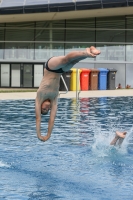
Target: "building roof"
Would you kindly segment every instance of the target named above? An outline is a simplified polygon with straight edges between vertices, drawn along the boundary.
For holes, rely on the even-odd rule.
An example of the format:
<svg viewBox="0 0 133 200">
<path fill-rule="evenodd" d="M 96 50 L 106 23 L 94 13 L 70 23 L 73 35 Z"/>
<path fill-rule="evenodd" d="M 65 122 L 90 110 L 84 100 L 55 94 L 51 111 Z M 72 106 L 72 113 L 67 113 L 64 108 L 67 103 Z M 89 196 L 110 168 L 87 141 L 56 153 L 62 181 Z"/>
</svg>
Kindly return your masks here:
<svg viewBox="0 0 133 200">
<path fill-rule="evenodd" d="M 71 11 L 80 10 L 99 9 L 109 8 L 118 7 L 124 7 L 133 6 L 133 0 L 0 0 L 0 13 L 1 15 L 14 14 L 36 13 L 42 13 L 47 12 L 45 13 L 52 12 L 58 12 Z"/>
</svg>

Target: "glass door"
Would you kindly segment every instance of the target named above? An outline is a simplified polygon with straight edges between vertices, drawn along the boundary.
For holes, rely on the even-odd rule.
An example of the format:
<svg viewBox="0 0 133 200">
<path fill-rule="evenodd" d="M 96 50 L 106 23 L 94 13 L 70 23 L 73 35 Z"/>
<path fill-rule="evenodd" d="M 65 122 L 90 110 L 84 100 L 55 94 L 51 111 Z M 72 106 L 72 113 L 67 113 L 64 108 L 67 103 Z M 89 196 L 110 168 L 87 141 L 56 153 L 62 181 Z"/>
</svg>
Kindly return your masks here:
<svg viewBox="0 0 133 200">
<path fill-rule="evenodd" d="M 11 64 L 11 87 L 20 87 L 20 64 Z"/>
<path fill-rule="evenodd" d="M 10 85 L 10 65 L 8 64 L 1 64 L 1 87 L 9 87 Z"/>
<path fill-rule="evenodd" d="M 23 77 L 23 87 L 32 87 L 32 77 L 33 79 L 32 73 L 33 69 L 32 68 L 32 64 L 24 64 Z"/>
<path fill-rule="evenodd" d="M 39 87 L 41 81 L 43 77 L 43 65 L 35 64 L 34 67 L 34 87 Z"/>
</svg>

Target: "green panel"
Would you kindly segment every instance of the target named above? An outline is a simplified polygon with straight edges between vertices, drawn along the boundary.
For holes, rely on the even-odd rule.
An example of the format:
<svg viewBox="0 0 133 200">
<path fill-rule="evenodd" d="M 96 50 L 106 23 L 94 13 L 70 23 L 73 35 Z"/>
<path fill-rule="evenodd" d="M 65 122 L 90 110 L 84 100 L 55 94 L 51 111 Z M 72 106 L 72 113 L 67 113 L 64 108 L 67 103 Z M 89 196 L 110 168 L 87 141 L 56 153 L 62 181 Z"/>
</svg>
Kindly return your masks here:
<svg viewBox="0 0 133 200">
<path fill-rule="evenodd" d="M 95 25 L 95 19 L 93 18 L 91 19 L 86 19 L 70 20 L 66 20 L 66 41 L 84 42 L 92 42 L 92 44 L 95 40 L 95 29 L 94 31 Z M 89 30 L 89 29 L 93 29 L 94 30 Z"/>
<path fill-rule="evenodd" d="M 10 23 L 6 24 L 5 39 L 7 41 L 34 41 L 34 23 L 32 22 L 27 23 L 27 22 L 25 23 Z"/>
<path fill-rule="evenodd" d="M 121 16 L 123 17 L 111 17 L 97 18 L 96 21 L 96 45 L 101 51 L 101 56 L 100 54 L 97 58 L 97 60 L 101 60 L 106 61 L 104 60 L 120 61 L 124 61 L 125 59 L 125 45 L 117 44 L 118 43 L 125 43 L 125 17 Z M 111 44 L 112 43 L 114 44 Z"/>
<path fill-rule="evenodd" d="M 102 30 L 96 30 L 96 41 L 99 42 L 125 42 L 125 30 L 114 30 L 117 29 L 125 29 L 125 17 L 121 16 L 123 17 L 113 17 L 101 18 L 97 18 L 96 21 L 96 29 L 104 29 Z M 109 30 L 104 30 L 106 29 L 111 29 Z"/>
</svg>

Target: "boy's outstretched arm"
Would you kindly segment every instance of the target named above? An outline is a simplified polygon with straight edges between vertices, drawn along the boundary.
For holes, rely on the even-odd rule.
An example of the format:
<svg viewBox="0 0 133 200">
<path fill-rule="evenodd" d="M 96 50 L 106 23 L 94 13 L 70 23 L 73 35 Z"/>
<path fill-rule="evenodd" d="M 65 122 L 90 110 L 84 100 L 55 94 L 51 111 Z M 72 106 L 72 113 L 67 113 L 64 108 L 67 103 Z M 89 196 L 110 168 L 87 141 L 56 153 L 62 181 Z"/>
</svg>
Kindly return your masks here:
<svg viewBox="0 0 133 200">
<path fill-rule="evenodd" d="M 41 106 L 37 97 L 36 96 L 35 105 L 36 119 L 36 130 L 38 139 L 42 140 L 41 139 L 41 132 L 40 128 L 41 124 Z"/>
<path fill-rule="evenodd" d="M 46 136 L 42 136 L 41 133 L 40 129 L 41 123 L 41 105 L 39 104 L 37 98 L 36 101 L 36 127 L 37 135 L 38 139 L 39 139 L 44 142 L 48 140 L 50 137 L 54 126 L 55 116 L 56 118 L 57 104 L 57 98 L 54 98 L 56 99 L 52 101 L 52 106 L 50 114 L 50 116 L 48 124 L 48 131 Z"/>
<path fill-rule="evenodd" d="M 53 100 L 52 104 L 51 113 L 50 111 L 50 116 L 48 124 L 48 132 L 46 136 L 46 140 L 48 140 L 50 137 L 54 126 L 55 116 L 56 118 L 57 106 L 57 97 Z"/>
</svg>

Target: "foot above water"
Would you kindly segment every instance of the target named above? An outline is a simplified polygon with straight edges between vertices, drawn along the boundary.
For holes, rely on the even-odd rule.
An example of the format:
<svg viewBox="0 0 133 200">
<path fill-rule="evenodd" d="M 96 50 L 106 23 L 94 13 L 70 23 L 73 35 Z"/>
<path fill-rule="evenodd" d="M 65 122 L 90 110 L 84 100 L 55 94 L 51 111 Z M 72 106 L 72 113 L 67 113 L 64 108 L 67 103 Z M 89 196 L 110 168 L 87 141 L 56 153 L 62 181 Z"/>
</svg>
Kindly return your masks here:
<svg viewBox="0 0 133 200">
<path fill-rule="evenodd" d="M 128 132 L 122 132 L 116 131 L 116 135 L 121 138 L 125 138 L 127 133 Z"/>
</svg>

